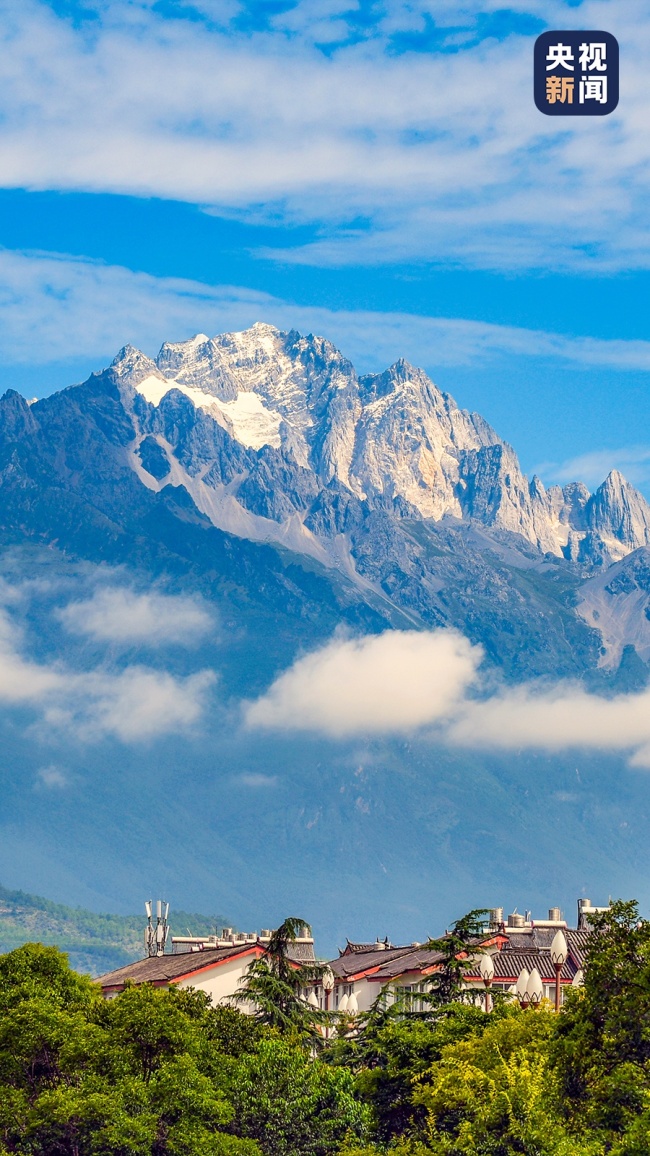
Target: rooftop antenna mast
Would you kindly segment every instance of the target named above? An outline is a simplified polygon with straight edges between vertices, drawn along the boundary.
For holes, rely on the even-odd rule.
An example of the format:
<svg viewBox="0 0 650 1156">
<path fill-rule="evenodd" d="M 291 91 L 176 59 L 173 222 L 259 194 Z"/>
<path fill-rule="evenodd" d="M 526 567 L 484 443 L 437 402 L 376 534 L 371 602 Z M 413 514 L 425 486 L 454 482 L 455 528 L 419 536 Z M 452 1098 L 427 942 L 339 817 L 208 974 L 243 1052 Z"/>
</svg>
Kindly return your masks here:
<svg viewBox="0 0 650 1156">
<path fill-rule="evenodd" d="M 169 932 L 168 921 L 169 903 L 160 900 L 156 901 L 156 924 L 153 923 L 153 901 L 149 900 L 144 902 L 147 918 L 147 925 L 144 932 L 145 951 L 149 957 L 163 956 Z"/>
</svg>

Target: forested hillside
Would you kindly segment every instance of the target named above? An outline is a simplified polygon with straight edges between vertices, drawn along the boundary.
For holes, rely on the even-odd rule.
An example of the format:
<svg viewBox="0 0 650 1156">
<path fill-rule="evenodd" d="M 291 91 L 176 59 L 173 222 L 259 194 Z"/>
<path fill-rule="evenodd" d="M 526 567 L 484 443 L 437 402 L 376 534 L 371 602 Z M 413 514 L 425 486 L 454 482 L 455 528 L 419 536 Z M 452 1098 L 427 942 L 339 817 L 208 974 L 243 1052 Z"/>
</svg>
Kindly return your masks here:
<svg viewBox="0 0 650 1156">
<path fill-rule="evenodd" d="M 144 915 L 99 914 L 80 907 L 73 908 L 21 891 L 12 891 L 0 886 L 0 954 L 8 952 L 27 942 L 39 941 L 44 944 L 56 946 L 68 955 L 71 967 L 97 976 L 143 955 Z M 192 934 L 203 934 L 214 931 L 215 923 L 223 921 L 217 916 L 208 916 L 180 911 L 170 912 L 171 933 L 186 934 L 189 928 Z"/>
</svg>

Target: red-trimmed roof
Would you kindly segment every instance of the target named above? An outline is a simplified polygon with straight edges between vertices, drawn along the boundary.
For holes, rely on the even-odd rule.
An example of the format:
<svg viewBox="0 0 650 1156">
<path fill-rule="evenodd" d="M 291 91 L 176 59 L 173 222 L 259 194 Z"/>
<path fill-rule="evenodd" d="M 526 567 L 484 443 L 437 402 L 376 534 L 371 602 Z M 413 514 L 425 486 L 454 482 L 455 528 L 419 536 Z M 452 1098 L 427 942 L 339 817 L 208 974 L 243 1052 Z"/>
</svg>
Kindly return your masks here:
<svg viewBox="0 0 650 1156">
<path fill-rule="evenodd" d="M 216 968 L 232 959 L 251 955 L 262 956 L 265 952 L 264 946 L 259 943 L 245 944 L 224 948 L 210 948 L 195 952 L 190 952 L 144 958 L 105 974 L 95 981 L 105 990 L 120 990 L 130 981 L 136 984 L 150 983 L 156 986 L 165 986 L 177 983 L 206 971 Z"/>
</svg>

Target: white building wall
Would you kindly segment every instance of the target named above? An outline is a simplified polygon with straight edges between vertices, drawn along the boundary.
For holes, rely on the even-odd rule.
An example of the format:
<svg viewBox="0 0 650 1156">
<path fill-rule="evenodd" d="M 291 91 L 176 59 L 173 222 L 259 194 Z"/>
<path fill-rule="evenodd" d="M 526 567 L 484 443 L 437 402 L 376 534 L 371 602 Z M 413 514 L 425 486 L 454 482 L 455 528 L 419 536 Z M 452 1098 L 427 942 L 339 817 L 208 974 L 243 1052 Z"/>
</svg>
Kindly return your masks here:
<svg viewBox="0 0 650 1156">
<path fill-rule="evenodd" d="M 251 954 L 224 961 L 220 964 L 192 974 L 172 985 L 181 988 L 192 988 L 205 992 L 211 996 L 214 1005 L 227 1001 L 234 995 L 240 986 L 255 956 Z M 246 1004 L 236 1004 L 243 1012 L 250 1011 Z M 191 960 L 196 962 L 196 955 L 188 955 L 188 967 Z"/>
<path fill-rule="evenodd" d="M 371 985 L 365 977 L 354 981 L 338 982 L 333 992 L 334 1000 L 330 997 L 330 1006 L 336 1011 L 344 994 L 350 996 L 353 992 L 356 996 L 359 1012 L 365 1012 L 370 1008 L 379 990 L 378 985 Z"/>
</svg>

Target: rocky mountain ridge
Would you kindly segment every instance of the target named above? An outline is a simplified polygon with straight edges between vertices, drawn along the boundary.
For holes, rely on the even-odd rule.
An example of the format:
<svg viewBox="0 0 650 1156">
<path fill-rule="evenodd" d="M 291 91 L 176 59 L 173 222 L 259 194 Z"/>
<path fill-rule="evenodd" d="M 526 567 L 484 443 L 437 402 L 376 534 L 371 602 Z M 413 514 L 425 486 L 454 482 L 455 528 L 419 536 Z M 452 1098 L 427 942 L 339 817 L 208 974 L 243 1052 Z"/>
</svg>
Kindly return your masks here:
<svg viewBox="0 0 650 1156">
<path fill-rule="evenodd" d="M 585 893 L 624 893 L 627 878 L 644 876 L 649 812 L 646 781 L 613 753 L 457 750 L 428 735 L 355 737 L 348 742 L 302 731 L 261 732 L 241 725 L 241 706 L 262 696 L 293 663 L 335 639 L 399 629 L 454 628 L 483 650 L 479 688 L 491 695 L 535 681 L 554 688 L 565 679 L 606 696 L 647 686 L 650 663 L 650 555 L 647 504 L 615 473 L 592 496 L 578 482 L 560 489 L 525 479 L 514 453 L 480 417 L 465 413 L 420 372 L 400 362 L 382 374 L 361 377 L 327 341 L 257 326 L 247 332 L 165 346 L 155 362 L 129 347 L 102 373 L 31 404 L 11 389 L 0 400 L 0 581 L 11 648 L 25 682 L 38 669 L 117 678 L 137 667 L 180 680 L 209 669 L 216 678 L 200 719 L 181 732 L 133 742 L 51 728 L 37 700 L 15 702 L 8 690 L 0 717 L 2 743 L 0 871 L 6 883 L 100 909 L 138 909 L 143 898 L 162 887 L 175 908 L 230 911 L 243 925 L 272 921 L 299 906 L 333 942 L 351 934 L 413 933 L 485 902 L 521 902 L 521 863 L 542 885 L 522 901 L 539 905 Z M 68 629 L 70 607 L 92 604 L 104 589 L 149 597 L 160 592 L 198 601 L 214 625 L 182 644 L 165 637 L 114 642 Z M 34 917 L 11 909 L 4 928 L 7 945 Z M 55 934 L 75 940 L 67 915 Z M 88 927 L 78 948 L 96 947 Z"/>
<path fill-rule="evenodd" d="M 178 390 L 246 450 L 265 451 L 270 464 L 276 450 L 280 470 L 307 471 L 291 494 L 284 477 L 282 510 L 268 511 L 293 547 L 316 552 L 305 531 L 315 532 L 304 518 L 304 497 L 331 486 L 373 507 L 391 503 L 433 522 L 452 517 L 519 534 L 541 551 L 589 566 L 615 561 L 650 542 L 650 505 L 614 470 L 593 495 L 579 482 L 546 488 L 539 478 L 526 479 L 515 453 L 479 415 L 460 409 L 451 396 L 440 391 L 423 372 L 401 360 L 381 374 L 358 377 L 352 365 L 327 340 L 258 324 L 246 331 L 163 346 L 155 362 L 129 346 L 121 352 L 110 367 L 120 385 L 135 390 L 157 409 L 170 390 Z M 259 514 L 251 503 L 250 466 L 243 457 L 239 481 L 200 477 L 214 493 L 203 497 L 204 512 L 228 530 L 245 533 L 246 514 Z M 315 536 L 321 541 L 345 532 L 345 516 L 320 521 Z M 152 434 L 165 454 L 164 431 L 153 423 Z M 215 512 L 215 497 L 226 500 L 228 511 Z M 170 442 L 169 473 L 173 471 L 175 446 Z M 196 462 L 188 462 L 190 476 L 199 478 Z M 270 538 L 278 535 L 266 526 Z"/>
<path fill-rule="evenodd" d="M 232 675 L 239 692 L 253 669 L 262 685 L 303 646 L 318 643 L 343 623 L 356 631 L 453 626 L 484 648 L 487 659 L 511 679 L 550 676 L 586 677 L 602 668 L 616 672 L 629 648 L 644 642 L 634 678 L 646 678 L 645 637 L 628 612 L 625 627 L 614 629 L 609 613 L 607 639 L 590 589 L 583 594 L 583 582 L 644 550 L 650 538 L 650 507 L 615 471 L 592 496 L 581 483 L 547 489 L 522 474 L 516 455 L 480 416 L 464 412 L 420 371 L 401 361 L 381 374 L 358 377 L 350 363 L 325 340 L 257 325 L 246 332 L 164 346 L 155 362 L 131 346 L 123 349 L 110 367 L 82 383 L 31 404 L 11 390 L 0 401 L 0 544 L 57 547 L 65 556 L 138 568 L 147 576 L 168 576 L 218 602 L 225 619 L 254 648 Z"/>
</svg>

